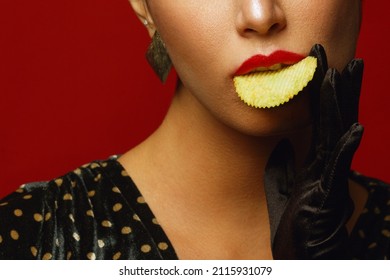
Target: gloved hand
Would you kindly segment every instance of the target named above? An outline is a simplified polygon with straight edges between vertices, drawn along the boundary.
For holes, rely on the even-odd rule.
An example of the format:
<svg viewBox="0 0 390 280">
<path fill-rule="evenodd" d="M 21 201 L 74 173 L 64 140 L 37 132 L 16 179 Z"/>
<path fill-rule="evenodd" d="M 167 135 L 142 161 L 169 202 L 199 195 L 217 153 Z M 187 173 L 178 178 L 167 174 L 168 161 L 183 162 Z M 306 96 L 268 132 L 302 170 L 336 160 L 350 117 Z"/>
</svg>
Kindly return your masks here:
<svg viewBox="0 0 390 280">
<path fill-rule="evenodd" d="M 312 49 L 310 55 L 318 58 L 318 67 L 313 80 L 307 88 L 310 92 L 312 105 L 313 127 L 312 143 L 308 157 L 302 169 L 296 172 L 294 168 L 294 154 L 292 146 L 288 140 L 282 140 L 276 147 L 270 157 L 265 170 L 265 186 L 271 230 L 271 237 L 272 251 L 274 259 L 343 259 L 348 258 L 347 251 L 348 235 L 346 225 L 353 211 L 353 203 L 349 195 L 348 182 L 351 162 L 360 142 L 363 132 L 363 128 L 358 122 L 358 108 L 363 69 L 363 60 L 352 60 L 340 74 L 334 69 L 328 69 L 325 51 L 320 45 L 315 45 Z"/>
</svg>

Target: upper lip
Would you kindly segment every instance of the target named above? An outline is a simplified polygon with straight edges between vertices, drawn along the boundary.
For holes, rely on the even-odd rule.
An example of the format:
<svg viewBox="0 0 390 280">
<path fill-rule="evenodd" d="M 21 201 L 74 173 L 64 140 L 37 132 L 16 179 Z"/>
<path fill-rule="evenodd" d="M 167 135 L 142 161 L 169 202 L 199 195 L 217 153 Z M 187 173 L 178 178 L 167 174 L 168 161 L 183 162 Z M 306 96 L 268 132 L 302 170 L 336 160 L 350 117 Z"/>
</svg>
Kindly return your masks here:
<svg viewBox="0 0 390 280">
<path fill-rule="evenodd" d="M 259 54 L 253 56 L 245 61 L 238 69 L 235 73 L 234 76 L 244 75 L 254 71 L 260 67 L 265 68 L 269 68 L 278 64 L 285 65 L 289 65 L 294 64 L 300 61 L 305 58 L 305 56 L 295 53 L 281 50 L 277 50 L 269 55 L 265 55 Z"/>
</svg>

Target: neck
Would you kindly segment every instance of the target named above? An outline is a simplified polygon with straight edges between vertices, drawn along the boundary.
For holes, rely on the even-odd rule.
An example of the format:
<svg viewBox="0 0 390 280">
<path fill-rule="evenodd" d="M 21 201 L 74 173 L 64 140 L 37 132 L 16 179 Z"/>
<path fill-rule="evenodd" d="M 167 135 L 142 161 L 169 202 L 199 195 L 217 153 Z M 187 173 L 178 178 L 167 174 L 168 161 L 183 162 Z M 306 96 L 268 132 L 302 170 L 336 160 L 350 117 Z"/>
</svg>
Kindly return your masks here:
<svg viewBox="0 0 390 280">
<path fill-rule="evenodd" d="M 273 149 L 282 137 L 289 137 L 299 154 L 303 154 L 306 138 L 303 130 L 288 135 L 267 137 L 254 137 L 243 134 L 225 125 L 213 116 L 189 93 L 181 92 L 179 87 L 167 115 L 159 128 L 145 141 L 122 156 L 119 160 L 132 178 L 173 245 L 180 258 L 219 259 L 235 259 L 244 258 L 271 259 L 268 213 L 263 184 L 263 174 L 268 159 Z"/>
<path fill-rule="evenodd" d="M 180 88 L 176 93 L 168 113 L 161 126 L 144 142 L 130 153 L 129 157 L 124 157 L 122 161 L 145 196 L 150 195 L 150 199 L 153 200 L 153 194 L 148 191 L 148 185 L 153 185 L 153 193 L 163 193 L 170 197 L 175 196 L 177 201 L 181 201 L 187 210 L 192 213 L 204 210 L 215 215 L 226 215 L 225 209 L 253 212 L 254 208 L 265 207 L 266 203 L 263 188 L 263 177 L 264 169 L 271 152 L 282 136 L 257 137 L 245 135 L 225 125 L 213 116 L 190 93 L 182 93 Z M 154 176 L 149 178 L 136 175 L 142 173 L 142 168 Z M 294 140 L 295 135 L 291 134 L 287 136 Z M 296 133 L 301 139 L 302 131 Z"/>
<path fill-rule="evenodd" d="M 187 111 L 187 106 L 183 106 L 184 101 L 180 95 L 176 95 L 169 112 L 164 122 L 152 139 L 155 144 L 155 148 L 162 152 L 160 159 L 154 158 L 158 161 L 164 159 L 176 165 L 167 167 L 167 171 L 182 186 L 176 186 L 182 189 L 183 185 L 189 185 L 183 192 L 195 192 L 188 197 L 198 197 L 202 202 L 207 197 L 213 197 L 220 200 L 219 202 L 229 204 L 241 197 L 248 203 L 248 196 L 252 197 L 255 192 L 257 197 L 261 189 L 262 173 L 269 155 L 276 142 L 276 138 L 257 138 L 243 135 L 218 121 L 205 110 L 203 106 L 197 106 L 196 110 Z"/>
</svg>

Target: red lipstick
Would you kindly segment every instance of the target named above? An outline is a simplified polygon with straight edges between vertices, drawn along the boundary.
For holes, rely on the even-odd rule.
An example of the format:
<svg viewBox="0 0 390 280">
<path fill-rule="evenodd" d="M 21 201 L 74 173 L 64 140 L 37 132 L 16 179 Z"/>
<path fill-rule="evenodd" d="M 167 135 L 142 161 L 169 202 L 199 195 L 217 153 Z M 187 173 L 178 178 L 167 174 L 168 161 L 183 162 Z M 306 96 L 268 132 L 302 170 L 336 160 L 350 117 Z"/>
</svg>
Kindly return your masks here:
<svg viewBox="0 0 390 280">
<path fill-rule="evenodd" d="M 268 68 L 276 64 L 290 65 L 299 62 L 306 57 L 299 54 L 285 51 L 279 50 L 267 56 L 263 55 L 256 55 L 250 58 L 243 63 L 239 68 L 234 75 L 237 76 L 246 74 L 256 69 L 256 68 L 263 67 Z"/>
</svg>

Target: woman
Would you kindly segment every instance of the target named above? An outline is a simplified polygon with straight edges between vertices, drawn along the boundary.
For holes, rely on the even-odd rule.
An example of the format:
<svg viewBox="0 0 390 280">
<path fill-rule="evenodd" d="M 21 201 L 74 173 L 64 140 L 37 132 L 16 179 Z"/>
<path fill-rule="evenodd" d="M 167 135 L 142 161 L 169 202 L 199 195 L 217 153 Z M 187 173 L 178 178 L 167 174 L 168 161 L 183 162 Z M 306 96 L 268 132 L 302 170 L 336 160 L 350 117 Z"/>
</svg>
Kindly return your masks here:
<svg viewBox="0 0 390 280">
<path fill-rule="evenodd" d="M 236 1 L 130 0 L 131 5 L 153 39 L 147 58 L 162 80 L 166 78 L 171 60 L 180 78 L 173 101 L 162 125 L 141 144 L 118 158 L 94 162 L 49 182 L 28 184 L 0 202 L 0 258 L 75 259 L 259 259 L 282 258 L 387 258 L 389 254 L 388 185 L 355 175 L 348 183 L 347 173 L 351 160 L 360 140 L 362 129 L 355 121 L 362 70 L 359 61 L 348 64 L 354 56 L 361 18 L 361 2 L 356 0 L 303 1 L 247 0 Z M 237 76 L 251 72 L 262 65 L 252 57 L 267 57 L 276 52 L 290 55 L 287 61 L 274 54 L 274 64 L 292 64 L 291 56 L 302 58 L 311 55 L 317 58 L 318 65 L 313 82 L 289 102 L 269 110 L 250 107 L 238 97 L 233 80 Z M 328 72 L 328 67 L 342 71 L 348 63 L 345 74 L 339 78 L 335 71 Z M 364 213 L 366 199 L 375 212 Z M 369 194 L 363 185 L 379 185 Z M 291 164 L 302 170 L 296 177 Z M 238 71 L 244 65 L 247 69 L 242 74 Z M 313 157 L 320 150 L 323 157 Z M 349 197 L 355 204 L 353 213 Z M 343 98 L 344 93 L 353 100 Z M 331 125 L 340 129 L 333 131 Z M 308 208 L 315 210 L 303 212 Z"/>
</svg>

